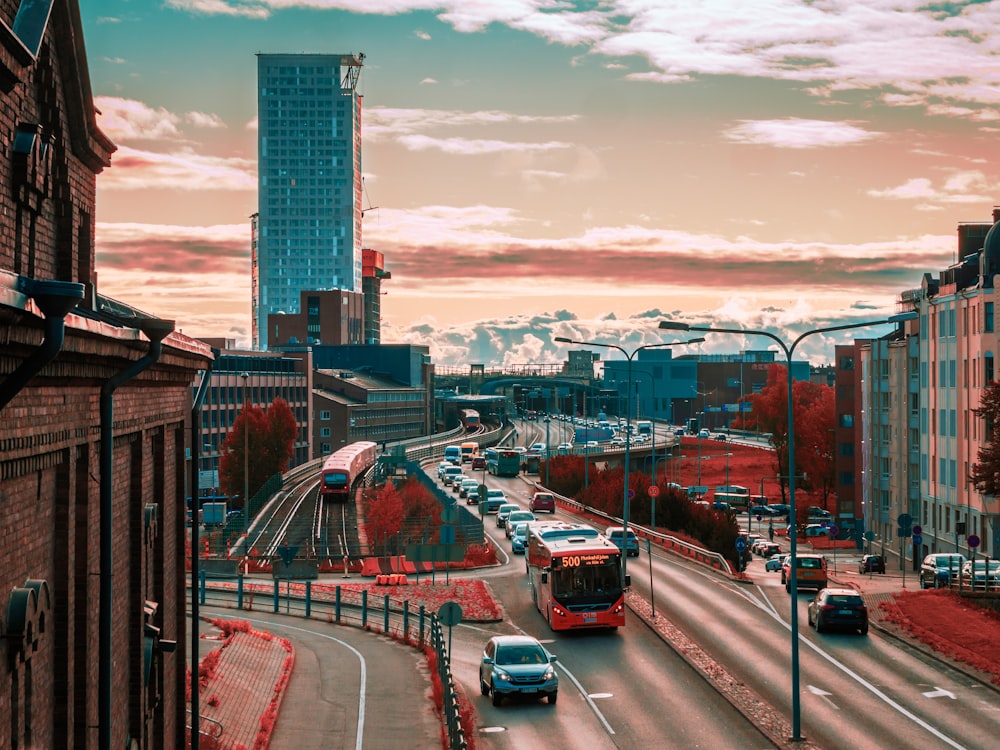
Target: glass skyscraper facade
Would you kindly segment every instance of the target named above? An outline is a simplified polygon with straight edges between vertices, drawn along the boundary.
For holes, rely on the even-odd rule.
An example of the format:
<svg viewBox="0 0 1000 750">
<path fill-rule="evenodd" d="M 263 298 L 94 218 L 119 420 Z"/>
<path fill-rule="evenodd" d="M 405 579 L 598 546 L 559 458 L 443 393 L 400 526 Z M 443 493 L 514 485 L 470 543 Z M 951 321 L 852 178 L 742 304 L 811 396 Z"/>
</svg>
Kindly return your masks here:
<svg viewBox="0 0 1000 750">
<path fill-rule="evenodd" d="M 360 54 L 258 54 L 258 213 L 253 219 L 253 288 L 252 293 L 253 349 L 268 349 L 267 314 L 300 312 L 300 291 L 335 289 L 362 293 L 362 264 L 361 241 L 362 197 L 361 166 L 361 97 L 356 88 L 364 56 Z"/>
</svg>

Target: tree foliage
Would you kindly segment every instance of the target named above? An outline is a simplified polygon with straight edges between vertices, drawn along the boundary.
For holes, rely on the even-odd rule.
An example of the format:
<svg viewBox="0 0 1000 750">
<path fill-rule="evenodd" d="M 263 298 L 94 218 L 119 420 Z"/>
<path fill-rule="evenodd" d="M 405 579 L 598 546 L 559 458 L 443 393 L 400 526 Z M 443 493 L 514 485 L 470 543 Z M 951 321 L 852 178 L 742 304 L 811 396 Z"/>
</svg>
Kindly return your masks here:
<svg viewBox="0 0 1000 750">
<path fill-rule="evenodd" d="M 983 421 L 985 438 L 980 447 L 977 455 L 978 461 L 971 466 L 969 479 L 980 494 L 994 497 L 1000 495 L 1000 441 L 996 440 L 995 426 L 1000 423 L 1000 383 L 992 382 L 983 390 L 979 408 L 972 409 L 974 415 Z"/>
<path fill-rule="evenodd" d="M 807 381 L 794 380 L 792 392 L 792 407 L 794 418 L 796 487 L 819 490 L 825 506 L 835 484 L 835 473 L 833 457 L 834 435 L 830 433 L 835 427 L 835 399 L 832 387 Z M 763 432 L 771 434 L 771 442 L 774 448 L 774 466 L 783 502 L 786 502 L 789 471 L 788 376 L 786 366 L 775 363 L 768 370 L 767 384 L 760 392 L 747 397 L 752 404 L 752 412 L 758 428 Z"/>
<path fill-rule="evenodd" d="M 237 417 L 222 446 L 219 481 L 223 491 L 231 497 L 240 496 L 239 507 L 244 507 L 244 491 L 245 471 L 249 498 L 253 496 L 271 476 L 287 470 L 294 448 L 297 426 L 290 408 L 283 399 L 277 398 L 266 411 L 255 405 L 247 405 Z"/>
</svg>

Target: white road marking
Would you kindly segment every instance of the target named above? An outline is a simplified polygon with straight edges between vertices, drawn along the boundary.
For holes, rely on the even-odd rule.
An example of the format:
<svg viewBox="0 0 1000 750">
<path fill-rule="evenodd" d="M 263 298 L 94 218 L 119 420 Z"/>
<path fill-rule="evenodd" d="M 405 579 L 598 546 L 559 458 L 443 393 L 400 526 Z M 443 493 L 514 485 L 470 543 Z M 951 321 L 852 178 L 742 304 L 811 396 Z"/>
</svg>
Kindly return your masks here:
<svg viewBox="0 0 1000 750">
<path fill-rule="evenodd" d="M 939 687 L 935 686 L 935 690 L 924 692 L 923 695 L 928 698 L 947 697 L 953 700 L 957 699 L 954 693 Z"/>
</svg>

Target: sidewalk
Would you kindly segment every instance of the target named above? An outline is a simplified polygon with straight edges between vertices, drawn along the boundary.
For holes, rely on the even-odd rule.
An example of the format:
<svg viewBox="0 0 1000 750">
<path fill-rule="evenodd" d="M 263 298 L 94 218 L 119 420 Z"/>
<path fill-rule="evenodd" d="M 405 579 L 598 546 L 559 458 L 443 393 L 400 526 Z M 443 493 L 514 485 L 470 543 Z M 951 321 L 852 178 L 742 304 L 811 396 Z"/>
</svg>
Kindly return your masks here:
<svg viewBox="0 0 1000 750">
<path fill-rule="evenodd" d="M 219 651 L 218 660 L 200 694 L 201 726 L 203 733 L 200 744 L 202 748 L 218 748 L 222 750 L 236 750 L 254 747 L 259 733 L 264 732 L 269 738 L 285 691 L 279 688 L 287 683 L 295 659 L 287 641 L 258 631 L 233 633 L 229 640 L 222 640 L 222 632 L 203 622 L 206 634 L 203 662 L 214 651 Z"/>
</svg>

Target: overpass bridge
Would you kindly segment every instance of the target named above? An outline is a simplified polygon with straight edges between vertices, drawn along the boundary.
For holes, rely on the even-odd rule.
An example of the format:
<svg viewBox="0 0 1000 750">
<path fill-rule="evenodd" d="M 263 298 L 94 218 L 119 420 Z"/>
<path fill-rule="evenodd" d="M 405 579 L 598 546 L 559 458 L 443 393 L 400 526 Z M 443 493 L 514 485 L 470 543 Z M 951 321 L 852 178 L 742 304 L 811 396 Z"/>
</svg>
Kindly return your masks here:
<svg viewBox="0 0 1000 750">
<path fill-rule="evenodd" d="M 435 388 L 474 395 L 506 395 L 516 402 L 530 399 L 533 403 L 527 408 L 537 408 L 545 411 L 582 412 L 584 401 L 600 396 L 603 386 L 603 380 L 595 377 L 592 372 L 568 370 L 565 364 L 540 364 L 529 363 L 490 367 L 475 364 L 464 366 L 435 366 Z M 594 408 L 590 412 L 595 413 L 600 409 Z"/>
</svg>

